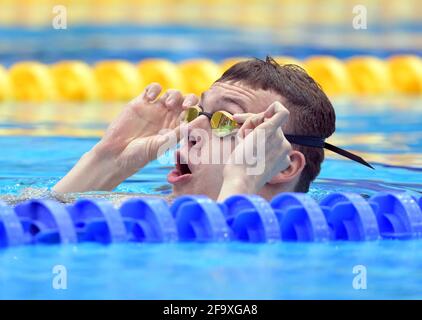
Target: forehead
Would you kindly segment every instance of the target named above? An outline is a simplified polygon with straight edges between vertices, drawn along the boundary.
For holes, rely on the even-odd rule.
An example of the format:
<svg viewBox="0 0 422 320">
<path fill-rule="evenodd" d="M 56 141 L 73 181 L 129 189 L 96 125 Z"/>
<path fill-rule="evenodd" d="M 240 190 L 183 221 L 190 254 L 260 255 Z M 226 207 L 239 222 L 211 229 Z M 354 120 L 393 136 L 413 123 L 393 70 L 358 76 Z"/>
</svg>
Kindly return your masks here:
<svg viewBox="0 0 422 320">
<path fill-rule="evenodd" d="M 201 97 L 201 102 L 204 108 L 210 109 L 219 108 L 226 106 L 233 105 L 233 108 L 240 110 L 234 112 L 247 112 L 256 113 L 264 111 L 271 103 L 277 100 L 281 102 L 281 96 L 269 90 L 255 89 L 237 82 L 217 82 L 212 85 L 209 90 L 203 93 Z"/>
</svg>

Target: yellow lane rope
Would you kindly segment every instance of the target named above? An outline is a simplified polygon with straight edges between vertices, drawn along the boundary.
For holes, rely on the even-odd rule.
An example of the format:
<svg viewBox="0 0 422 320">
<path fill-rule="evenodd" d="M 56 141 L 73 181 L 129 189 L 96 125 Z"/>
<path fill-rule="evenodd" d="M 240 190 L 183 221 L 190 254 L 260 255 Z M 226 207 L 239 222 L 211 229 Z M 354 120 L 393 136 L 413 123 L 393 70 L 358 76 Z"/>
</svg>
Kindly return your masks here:
<svg viewBox="0 0 422 320">
<path fill-rule="evenodd" d="M 234 57 L 218 63 L 207 59 L 195 59 L 176 63 L 161 59 L 147 59 L 135 64 L 122 60 L 103 60 L 94 65 L 89 65 L 82 61 L 60 61 L 50 66 L 34 61 L 24 61 L 16 63 L 7 69 L 0 65 L 0 102 L 8 101 L 31 102 L 66 101 L 84 102 L 89 101 L 127 101 L 134 97 L 150 82 L 160 82 L 164 89 L 175 88 L 185 93 L 199 94 L 205 90 L 228 68 L 235 63 L 247 59 L 242 57 Z M 380 96 L 397 95 L 422 96 L 422 57 L 410 55 L 397 55 L 384 60 L 370 56 L 357 56 L 343 61 L 331 56 L 313 56 L 300 61 L 292 57 L 280 56 L 274 58 L 281 64 L 296 64 L 304 68 L 322 87 L 329 96 Z"/>
</svg>

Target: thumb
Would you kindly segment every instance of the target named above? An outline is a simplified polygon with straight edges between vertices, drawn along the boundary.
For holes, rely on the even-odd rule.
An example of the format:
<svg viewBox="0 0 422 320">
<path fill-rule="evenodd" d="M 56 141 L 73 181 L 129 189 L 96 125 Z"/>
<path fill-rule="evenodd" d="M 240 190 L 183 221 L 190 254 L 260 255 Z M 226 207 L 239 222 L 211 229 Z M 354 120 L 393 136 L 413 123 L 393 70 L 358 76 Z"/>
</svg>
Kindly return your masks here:
<svg viewBox="0 0 422 320">
<path fill-rule="evenodd" d="M 168 148 L 170 148 L 176 145 L 180 140 L 183 130 L 181 125 L 175 128 L 164 133 L 160 134 L 157 135 L 154 140 L 155 140 L 156 147 L 158 148 L 164 145 Z"/>
<path fill-rule="evenodd" d="M 185 123 L 182 123 L 170 131 L 164 134 L 162 138 L 166 139 L 174 137 L 176 142 L 176 145 L 181 139 L 181 138 L 188 135 L 189 125 L 189 123 Z"/>
</svg>

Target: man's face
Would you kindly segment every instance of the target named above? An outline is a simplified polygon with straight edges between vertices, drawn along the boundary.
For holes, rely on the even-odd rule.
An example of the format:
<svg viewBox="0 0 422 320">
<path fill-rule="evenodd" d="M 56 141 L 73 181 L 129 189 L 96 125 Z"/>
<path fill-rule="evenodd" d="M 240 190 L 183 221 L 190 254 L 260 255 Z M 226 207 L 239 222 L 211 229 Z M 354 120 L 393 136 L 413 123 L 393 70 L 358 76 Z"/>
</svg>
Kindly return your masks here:
<svg viewBox="0 0 422 320">
<path fill-rule="evenodd" d="M 225 161 L 235 146 L 233 136 L 229 137 L 221 138 L 212 133 L 209 119 L 204 115 L 202 115 L 191 122 L 188 136 L 181 143 L 181 148 L 176 151 L 176 169 L 169 174 L 168 180 L 173 186 L 174 195 L 178 196 L 184 194 L 204 194 L 216 200 L 223 182 L 223 172 Z M 212 85 L 210 89 L 203 94 L 199 105 L 204 112 L 212 113 L 223 110 L 232 114 L 239 113 L 257 113 L 265 111 L 272 102 L 281 100 L 280 96 L 270 91 L 252 89 L 239 83 L 220 82 Z"/>
</svg>

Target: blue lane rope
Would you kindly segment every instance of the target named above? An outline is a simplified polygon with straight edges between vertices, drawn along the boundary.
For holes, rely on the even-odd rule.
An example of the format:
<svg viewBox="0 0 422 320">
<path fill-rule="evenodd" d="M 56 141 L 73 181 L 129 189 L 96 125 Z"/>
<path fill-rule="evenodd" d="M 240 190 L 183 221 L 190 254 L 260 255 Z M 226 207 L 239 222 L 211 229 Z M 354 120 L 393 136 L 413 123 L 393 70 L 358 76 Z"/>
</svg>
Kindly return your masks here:
<svg viewBox="0 0 422 320">
<path fill-rule="evenodd" d="M 417 198 L 405 192 L 379 192 L 367 200 L 358 194 L 346 193 L 335 193 L 327 196 L 318 203 L 307 194 L 299 193 L 285 193 L 277 195 L 269 202 L 257 195 L 236 195 L 228 198 L 222 203 L 218 203 L 205 196 L 189 195 L 179 197 L 170 205 L 161 198 L 147 197 L 127 200 L 118 208 L 104 200 L 81 199 L 70 205 L 65 205 L 56 201 L 33 199 L 12 207 L 0 201 L 0 247 L 6 247 L 29 244 L 45 243 L 52 244 L 56 243 L 67 244 L 86 242 L 112 243 L 129 241 L 158 243 L 165 242 L 216 242 L 237 241 L 258 243 L 285 241 L 308 242 L 345 241 L 372 241 L 382 239 L 409 239 L 422 238 L 422 197 Z"/>
<path fill-rule="evenodd" d="M 331 239 L 336 240 L 344 240 L 359 241 L 376 240 L 380 238 L 379 230 L 376 217 L 370 204 L 357 194 L 345 193 L 336 193 L 328 196 L 321 201 L 320 205 L 324 212 L 327 222 L 331 229 Z"/>
</svg>

